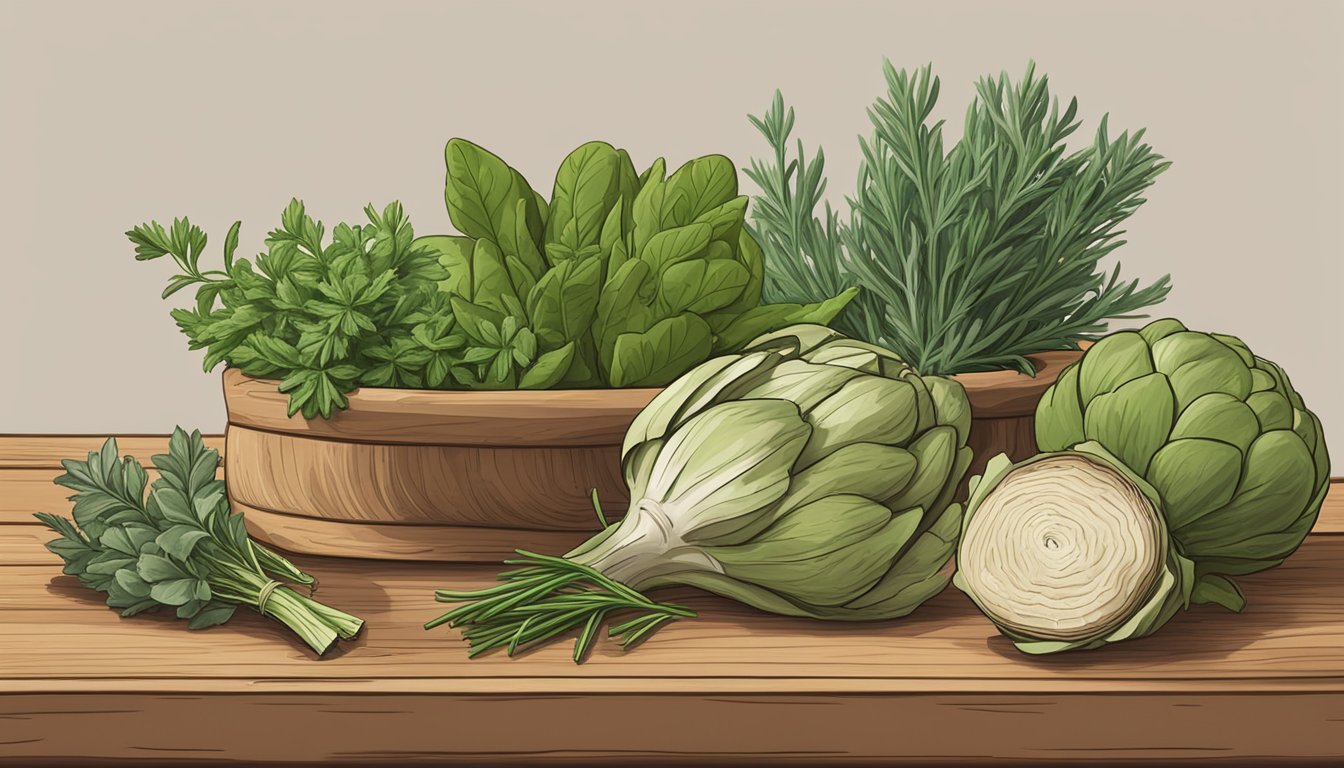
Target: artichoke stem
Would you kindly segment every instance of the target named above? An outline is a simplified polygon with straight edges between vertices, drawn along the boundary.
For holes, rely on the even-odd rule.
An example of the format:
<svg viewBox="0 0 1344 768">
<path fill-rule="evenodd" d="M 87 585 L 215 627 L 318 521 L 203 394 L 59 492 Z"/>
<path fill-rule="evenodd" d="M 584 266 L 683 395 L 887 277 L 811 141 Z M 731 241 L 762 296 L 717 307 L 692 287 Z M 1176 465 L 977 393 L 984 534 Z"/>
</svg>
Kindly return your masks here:
<svg viewBox="0 0 1344 768">
<path fill-rule="evenodd" d="M 721 571 L 719 564 L 697 547 L 685 543 L 670 517 L 657 502 L 646 498 L 632 504 L 629 512 L 617 525 L 617 530 L 592 549 L 570 557 L 575 561 L 593 568 L 609 578 L 638 590 L 652 578 L 680 571 L 693 570 Z"/>
<path fill-rule="evenodd" d="M 1076 641 L 1103 636 L 1124 624 L 1149 598 L 1162 576 L 1168 544 L 1164 523 L 1153 503 L 1128 477 L 1101 461 L 1074 454 L 1060 454 L 1012 470 L 985 498 L 966 531 L 960 554 L 961 580 L 989 617 L 1006 630 L 1041 640 Z"/>
</svg>

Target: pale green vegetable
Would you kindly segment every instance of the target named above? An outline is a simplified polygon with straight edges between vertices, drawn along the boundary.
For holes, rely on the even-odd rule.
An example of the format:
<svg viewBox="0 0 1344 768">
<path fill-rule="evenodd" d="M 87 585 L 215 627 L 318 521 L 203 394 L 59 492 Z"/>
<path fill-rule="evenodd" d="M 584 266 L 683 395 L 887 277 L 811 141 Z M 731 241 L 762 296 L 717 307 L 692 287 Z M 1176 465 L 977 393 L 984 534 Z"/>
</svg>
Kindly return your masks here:
<svg viewBox="0 0 1344 768">
<path fill-rule="evenodd" d="M 1014 466 L 1004 456 L 991 461 L 984 477 L 973 481 L 956 581 L 1023 651 L 1044 652 L 1099 645 L 1155 632 L 1179 609 L 1193 603 L 1214 603 L 1239 612 L 1246 602 L 1233 577 L 1277 566 L 1298 547 L 1315 522 L 1328 489 L 1330 463 L 1320 422 L 1306 407 L 1280 366 L 1256 356 L 1235 337 L 1189 331 L 1177 320 L 1168 319 L 1103 338 L 1063 373 L 1038 404 L 1035 426 L 1040 455 Z"/>
<path fill-rule="evenodd" d="M 961 506 L 951 500 L 969 463 L 970 408 L 961 385 L 947 379 L 919 376 L 889 352 L 815 325 L 800 325 L 758 338 L 743 353 L 710 359 L 671 384 L 634 420 L 623 445 L 623 469 L 633 498 L 625 517 L 561 559 L 521 553 L 523 569 L 501 575 L 502 584 L 482 591 L 439 591 L 439 600 L 465 603 L 429 625 L 463 626 L 473 654 L 501 646 L 513 649 L 582 627 L 574 658 L 580 661 L 607 612 L 635 610 L 642 614 L 611 629 L 627 646 L 670 619 L 693 614 L 682 608 L 654 603 L 641 593 L 669 585 L 691 585 L 773 613 L 836 620 L 878 620 L 905 615 L 943 588 L 960 526 Z"/>
</svg>

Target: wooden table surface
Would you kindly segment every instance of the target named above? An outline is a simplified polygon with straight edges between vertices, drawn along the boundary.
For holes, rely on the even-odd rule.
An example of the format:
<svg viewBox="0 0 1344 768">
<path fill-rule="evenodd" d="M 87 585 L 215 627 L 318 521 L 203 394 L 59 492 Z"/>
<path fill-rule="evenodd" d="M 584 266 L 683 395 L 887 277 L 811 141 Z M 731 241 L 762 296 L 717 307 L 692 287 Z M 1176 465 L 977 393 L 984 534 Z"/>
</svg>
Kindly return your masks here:
<svg viewBox="0 0 1344 768">
<path fill-rule="evenodd" d="M 700 618 L 669 624 L 633 653 L 600 643 L 585 666 L 573 665 L 568 644 L 550 646 L 511 660 L 499 655 L 469 660 L 452 630 L 425 632 L 420 625 L 442 611 L 431 595 L 436 587 L 482 585 L 493 579 L 493 567 L 295 557 L 296 563 L 321 579 L 320 598 L 368 620 L 366 634 L 320 661 L 278 626 L 244 610 L 227 625 L 195 633 L 167 615 L 123 619 L 59 570 L 59 561 L 41 546 L 50 536 L 30 518 L 35 510 L 68 514 L 67 491 L 52 484 L 62 458 L 82 456 L 99 438 L 0 437 L 0 765 L 199 763 L 327 764 L 370 765 L 451 761 L 472 765 L 534 761 L 573 765 L 680 764 L 1002 764 L 1192 762 L 1344 765 L 1344 484 L 1335 484 L 1314 534 L 1283 567 L 1243 579 L 1249 605 L 1242 616 L 1203 606 L 1178 617 L 1157 636 L 1095 651 L 1040 658 L 1024 656 L 999 637 L 962 594 L 950 588 L 905 620 L 865 625 L 839 625 L 772 617 L 691 591 L 666 595 L 701 612 Z M 145 459 L 165 447 L 165 438 L 123 438 L 122 450 Z"/>
</svg>

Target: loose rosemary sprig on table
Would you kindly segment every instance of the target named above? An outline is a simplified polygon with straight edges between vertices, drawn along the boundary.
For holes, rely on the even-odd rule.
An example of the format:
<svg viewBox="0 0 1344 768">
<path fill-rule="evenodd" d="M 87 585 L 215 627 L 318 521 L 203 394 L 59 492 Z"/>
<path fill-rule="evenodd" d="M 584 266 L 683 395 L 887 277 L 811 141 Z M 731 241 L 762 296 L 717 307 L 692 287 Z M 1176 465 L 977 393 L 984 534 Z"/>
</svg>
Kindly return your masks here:
<svg viewBox="0 0 1344 768">
<path fill-rule="evenodd" d="M 469 644 L 471 657 L 505 646 L 508 656 L 530 644 L 543 642 L 576 628 L 581 628 L 573 650 L 574 662 L 581 662 L 597 636 L 602 623 L 610 613 L 637 611 L 641 614 L 611 628 L 608 634 L 629 649 L 665 623 L 680 618 L 694 618 L 696 613 L 678 605 L 659 603 L 579 562 L 518 550 L 519 558 L 507 560 L 505 564 L 524 566 L 499 575 L 500 584 L 477 590 L 437 590 L 436 599 L 440 602 L 465 602 L 424 626 L 427 630 L 444 625 L 463 628 L 463 637 Z"/>
</svg>

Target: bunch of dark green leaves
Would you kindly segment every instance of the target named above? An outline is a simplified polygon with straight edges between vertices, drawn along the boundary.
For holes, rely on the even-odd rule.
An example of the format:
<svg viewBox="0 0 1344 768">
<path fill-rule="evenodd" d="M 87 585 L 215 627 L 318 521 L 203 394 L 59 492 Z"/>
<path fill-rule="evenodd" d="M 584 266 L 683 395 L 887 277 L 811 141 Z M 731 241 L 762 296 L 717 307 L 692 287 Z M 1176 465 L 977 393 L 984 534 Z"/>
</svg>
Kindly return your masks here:
<svg viewBox="0 0 1344 768">
<path fill-rule="evenodd" d="M 752 208 L 752 230 L 767 255 L 766 298 L 779 301 L 809 301 L 858 285 L 862 293 L 834 323 L 840 331 L 891 349 L 926 375 L 1012 368 L 1031 371 L 1026 355 L 1047 350 L 1076 348 L 1078 341 L 1106 332 L 1108 319 L 1140 317 L 1137 311 L 1161 301 L 1170 289 L 1166 275 L 1150 285 L 1120 281 L 1118 266 L 1108 275 L 1098 262 L 1124 243 L 1120 226 L 1144 201 L 1141 195 L 1170 164 L 1142 142 L 1143 130 L 1110 138 L 1104 117 L 1090 145 L 1069 153 L 1065 140 L 1078 129 L 1076 98 L 1061 112 L 1044 76 L 1036 77 L 1033 64 L 1016 84 L 1006 75 L 982 78 L 965 118 L 963 138 L 945 151 L 942 121 L 929 123 L 940 89 L 928 66 L 911 75 L 885 64 L 887 95 L 868 109 L 874 133 L 861 141 L 862 163 L 847 219 L 823 202 L 826 183 L 822 150 L 809 159 L 800 140 L 791 151 L 794 114 L 778 92 L 764 117 L 750 117 L 774 150 L 771 159 L 753 161 L 746 174 L 762 189 Z"/>
<path fill-rule="evenodd" d="M 412 227 L 399 203 L 391 203 L 380 213 L 371 206 L 366 209 L 368 224 L 338 224 L 325 244 L 325 227 L 306 213 L 303 203 L 294 199 L 284 212 L 280 228 L 269 233 L 265 251 L 253 261 L 234 258 L 240 223 L 233 224 L 224 243 L 224 270 L 202 270 L 198 264 L 208 236 L 183 217 L 166 229 L 154 221 L 127 232 L 141 261 L 171 255 L 180 269 L 163 293 L 164 299 L 189 286 L 196 285 L 196 307 L 171 312 L 194 349 L 206 349 L 205 370 L 226 362 L 253 376 L 281 378 L 280 390 L 290 394 L 290 415 L 301 411 L 306 418 L 327 417 L 346 404 L 345 394 L 360 385 L 444 388 L 455 386 L 452 371 L 482 357 L 481 349 L 468 349 L 438 282 L 448 277 L 434 250 L 415 244 Z M 469 381 L 476 372 L 464 369 L 456 372 Z"/>
<path fill-rule="evenodd" d="M 65 561 L 64 573 L 77 577 L 85 586 L 107 594 L 107 604 L 128 616 L 162 606 L 171 607 L 194 630 L 227 622 L 241 604 L 284 623 L 321 656 L 341 638 L 354 638 L 364 621 L 302 595 L 284 583 L 314 587 L 316 581 L 283 557 L 249 539 L 241 515 L 231 514 L 223 482 L 217 479 L 218 452 L 205 446 L 198 431 L 189 435 L 179 427 L 170 440 L 168 452 L 151 459 L 159 474 L 146 496 L 147 472 L 136 458 L 119 455 L 115 439 L 108 439 L 100 451 L 90 452 L 86 461 L 65 460 L 66 472 L 54 482 L 74 491 L 73 520 L 41 512 L 35 517 L 61 536 L 46 546 Z"/>
<path fill-rule="evenodd" d="M 464 236 L 438 236 L 417 240 L 438 252 L 450 275 L 443 285 L 468 346 L 502 350 L 494 358 L 481 354 L 479 362 L 490 367 L 492 385 L 529 388 L 662 386 L 714 354 L 736 350 L 760 333 L 800 322 L 828 323 L 852 297 L 853 290 L 819 296 L 810 303 L 760 304 L 764 270 L 760 248 L 744 228 L 747 198 L 738 194 L 737 173 L 730 160 L 717 154 L 692 160 L 667 177 L 663 158 L 638 174 L 627 152 L 603 142 L 587 142 L 568 155 L 558 169 L 549 203 L 499 157 L 468 141 L 453 138 L 447 145 L 446 203 L 453 224 Z"/>
</svg>

